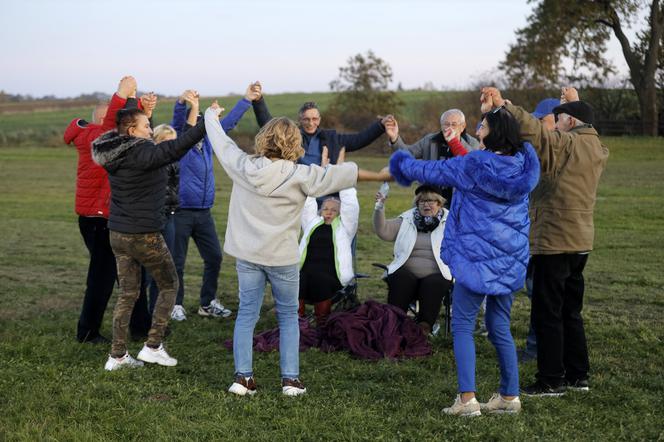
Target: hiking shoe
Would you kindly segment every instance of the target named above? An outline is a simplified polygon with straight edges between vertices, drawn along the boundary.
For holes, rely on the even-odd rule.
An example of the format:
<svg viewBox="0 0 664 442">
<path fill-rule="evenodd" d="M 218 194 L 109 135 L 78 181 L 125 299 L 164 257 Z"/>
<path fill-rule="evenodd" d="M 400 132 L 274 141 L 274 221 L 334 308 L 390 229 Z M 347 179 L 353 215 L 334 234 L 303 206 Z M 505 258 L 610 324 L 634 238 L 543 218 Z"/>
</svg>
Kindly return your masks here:
<svg viewBox="0 0 664 442">
<path fill-rule="evenodd" d="M 232 314 L 232 310 L 226 309 L 217 299 L 213 299 L 208 306 L 201 306 L 198 310 L 198 314 L 203 317 L 216 317 L 227 318 Z"/>
<path fill-rule="evenodd" d="M 304 385 L 299 378 L 282 378 L 282 393 L 287 396 L 298 396 L 306 393 L 306 389 Z"/>
<path fill-rule="evenodd" d="M 440 331 L 441 327 L 439 322 L 435 322 L 432 328 L 430 335 L 432 337 L 434 337 L 438 335 Z"/>
<path fill-rule="evenodd" d="M 480 324 L 473 332 L 475 336 L 479 336 L 488 337 L 488 331 L 485 325 L 484 324 Z"/>
<path fill-rule="evenodd" d="M 521 389 L 522 393 L 527 396 L 536 397 L 556 397 L 561 396 L 565 394 L 566 387 L 565 385 L 555 386 L 555 387 L 542 382 L 538 380 L 534 383 Z"/>
<path fill-rule="evenodd" d="M 590 390 L 589 385 L 589 383 L 587 379 L 582 379 L 584 380 L 568 381 L 567 381 L 566 385 L 566 389 L 572 391 L 577 391 L 586 392 Z"/>
<path fill-rule="evenodd" d="M 504 399 L 500 394 L 493 394 L 487 403 L 480 403 L 480 410 L 487 413 L 494 414 L 498 414 L 505 413 L 514 414 L 518 413 L 521 409 L 521 403 L 519 397 L 509 400 Z"/>
<path fill-rule="evenodd" d="M 453 404 L 451 407 L 444 408 L 442 411 L 446 414 L 451 415 L 466 417 L 473 417 L 481 415 L 480 406 L 479 402 L 474 397 L 465 403 L 461 402 L 461 395 L 457 395 Z"/>
<path fill-rule="evenodd" d="M 120 358 L 115 358 L 110 355 L 104 367 L 105 370 L 110 371 L 118 370 L 124 368 L 136 368 L 144 366 L 143 362 L 137 360 L 130 356 L 128 352 Z"/>
<path fill-rule="evenodd" d="M 175 305 L 171 313 L 171 319 L 178 322 L 187 320 L 186 319 L 186 312 L 182 305 Z"/>
<path fill-rule="evenodd" d="M 177 359 L 170 357 L 161 343 L 158 348 L 154 349 L 145 345 L 144 346 L 137 356 L 138 359 L 148 363 L 155 363 L 159 365 L 166 366 L 173 366 L 177 365 Z"/>
<path fill-rule="evenodd" d="M 254 376 L 246 377 L 239 375 L 235 377 L 234 383 L 229 387 L 228 392 L 241 396 L 249 395 L 253 395 L 257 393 L 255 379 L 252 377 Z"/>
</svg>

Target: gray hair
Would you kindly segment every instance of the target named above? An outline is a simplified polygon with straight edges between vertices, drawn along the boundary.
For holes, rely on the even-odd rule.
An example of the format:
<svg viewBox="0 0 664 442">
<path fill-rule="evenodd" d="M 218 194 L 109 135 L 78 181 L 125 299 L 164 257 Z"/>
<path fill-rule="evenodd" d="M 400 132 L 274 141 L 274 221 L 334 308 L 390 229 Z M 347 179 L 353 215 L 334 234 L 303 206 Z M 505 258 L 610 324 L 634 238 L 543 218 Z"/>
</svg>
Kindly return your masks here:
<svg viewBox="0 0 664 442">
<path fill-rule="evenodd" d="M 460 116 L 463 123 L 465 123 L 465 116 L 463 112 L 461 110 L 454 108 L 455 109 L 450 109 L 446 111 L 441 115 L 440 120 L 441 125 L 445 119 L 450 116 L 454 115 L 458 115 Z"/>
</svg>

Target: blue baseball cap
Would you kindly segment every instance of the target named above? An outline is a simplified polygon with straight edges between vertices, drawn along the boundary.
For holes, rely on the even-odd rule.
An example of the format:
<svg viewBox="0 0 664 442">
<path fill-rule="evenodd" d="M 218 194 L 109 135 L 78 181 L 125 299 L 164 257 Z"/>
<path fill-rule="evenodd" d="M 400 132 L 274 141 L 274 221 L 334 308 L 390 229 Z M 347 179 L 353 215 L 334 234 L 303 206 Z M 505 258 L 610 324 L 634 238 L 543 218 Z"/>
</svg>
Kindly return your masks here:
<svg viewBox="0 0 664 442">
<path fill-rule="evenodd" d="M 553 114 L 553 109 L 560 105 L 560 100 L 555 98 L 548 98 L 543 100 L 538 103 L 535 110 L 532 114 L 534 117 L 540 119 L 544 117 L 549 114 Z"/>
</svg>

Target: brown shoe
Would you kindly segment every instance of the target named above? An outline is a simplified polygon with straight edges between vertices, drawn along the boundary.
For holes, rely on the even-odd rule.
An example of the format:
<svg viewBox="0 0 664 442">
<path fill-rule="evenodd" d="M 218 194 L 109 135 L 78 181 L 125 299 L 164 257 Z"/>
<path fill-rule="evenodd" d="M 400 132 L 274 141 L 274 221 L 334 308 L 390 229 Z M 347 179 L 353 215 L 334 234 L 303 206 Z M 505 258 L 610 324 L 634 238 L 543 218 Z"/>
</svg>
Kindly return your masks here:
<svg viewBox="0 0 664 442">
<path fill-rule="evenodd" d="M 296 396 L 301 395 L 306 393 L 306 389 L 304 385 L 299 378 L 282 378 L 282 393 L 287 396 Z"/>
<path fill-rule="evenodd" d="M 233 383 L 228 390 L 230 392 L 240 396 L 251 395 L 256 394 L 256 385 L 255 380 L 253 376 L 249 377 L 245 377 L 237 374 Z"/>
</svg>

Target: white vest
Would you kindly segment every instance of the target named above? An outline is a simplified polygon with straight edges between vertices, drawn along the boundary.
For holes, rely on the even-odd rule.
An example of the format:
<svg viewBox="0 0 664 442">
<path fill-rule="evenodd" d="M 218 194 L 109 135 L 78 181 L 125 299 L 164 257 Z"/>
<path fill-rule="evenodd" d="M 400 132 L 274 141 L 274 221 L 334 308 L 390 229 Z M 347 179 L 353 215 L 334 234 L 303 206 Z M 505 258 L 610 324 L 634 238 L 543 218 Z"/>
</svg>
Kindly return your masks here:
<svg viewBox="0 0 664 442">
<path fill-rule="evenodd" d="M 398 216 L 403 219 L 395 241 L 394 250 L 394 259 L 388 266 L 387 274 L 391 274 L 401 267 L 407 260 L 410 256 L 414 247 L 417 237 L 417 229 L 414 223 L 414 218 L 412 209 L 407 210 Z M 437 264 L 443 277 L 448 280 L 452 279 L 451 273 L 447 265 L 440 259 L 440 252 L 443 238 L 446 219 L 449 211 L 443 208 L 443 215 L 439 224 L 430 234 L 432 251 Z"/>
</svg>

